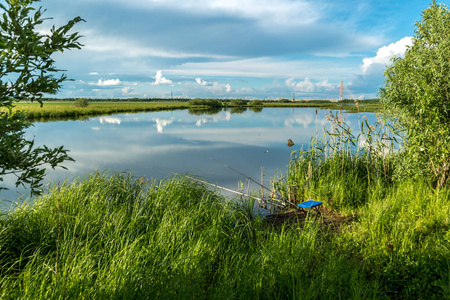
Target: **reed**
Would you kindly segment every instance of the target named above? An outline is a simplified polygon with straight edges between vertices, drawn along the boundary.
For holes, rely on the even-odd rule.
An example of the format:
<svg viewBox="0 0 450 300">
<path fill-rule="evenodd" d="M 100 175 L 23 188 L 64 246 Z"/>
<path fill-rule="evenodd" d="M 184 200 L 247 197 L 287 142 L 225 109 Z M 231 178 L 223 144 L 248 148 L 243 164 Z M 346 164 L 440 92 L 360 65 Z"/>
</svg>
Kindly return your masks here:
<svg viewBox="0 0 450 300">
<path fill-rule="evenodd" d="M 355 209 L 364 205 L 372 194 L 382 196 L 391 185 L 394 179 L 395 166 L 397 159 L 394 139 L 391 137 L 392 131 L 380 121 L 373 125 L 369 125 L 367 119 L 363 121 L 361 133 L 357 136 L 353 134 L 350 127 L 343 121 L 339 111 L 334 117 L 330 112 L 329 119 L 332 125 L 331 129 L 324 129 L 324 135 L 320 140 L 317 135 L 311 140 L 308 150 L 293 150 L 286 174 L 280 176 L 274 182 L 274 188 L 285 197 L 293 198 L 294 202 L 299 203 L 311 198 L 323 201 L 325 205 L 341 211 Z"/>
</svg>

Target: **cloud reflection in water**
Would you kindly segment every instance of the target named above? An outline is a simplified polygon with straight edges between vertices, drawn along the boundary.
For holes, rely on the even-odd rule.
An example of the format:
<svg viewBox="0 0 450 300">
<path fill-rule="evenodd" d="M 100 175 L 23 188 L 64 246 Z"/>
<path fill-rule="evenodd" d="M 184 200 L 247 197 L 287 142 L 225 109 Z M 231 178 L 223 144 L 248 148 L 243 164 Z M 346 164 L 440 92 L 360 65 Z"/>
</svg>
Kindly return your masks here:
<svg viewBox="0 0 450 300">
<path fill-rule="evenodd" d="M 232 114 L 228 111 L 222 111 L 214 115 L 190 115 L 187 110 L 129 114 L 91 118 L 86 121 L 77 121 L 37 123 L 26 131 L 29 137 L 35 136 L 36 145 L 46 145 L 50 147 L 58 147 L 63 145 L 77 162 L 65 164 L 69 171 L 58 169 L 54 171 L 50 170 L 46 178 L 57 182 L 62 181 L 67 177 L 78 177 L 97 169 L 116 171 L 130 170 L 138 176 L 145 176 L 160 179 L 168 176 L 157 171 L 153 167 L 180 173 L 188 173 L 199 176 L 227 187 L 236 188 L 236 183 L 243 178 L 207 158 L 212 157 L 233 167 L 253 178 L 260 178 L 262 166 L 268 182 L 277 172 L 284 172 L 293 149 L 307 149 L 312 136 L 316 133 L 318 125 L 327 124 L 324 110 L 319 110 L 319 114 L 315 116 L 315 109 L 302 108 L 276 109 L 264 109 L 258 113 L 248 110 L 240 114 Z M 344 118 L 353 127 L 353 132 L 357 132 L 358 115 L 344 114 Z M 285 144 L 288 139 L 295 141 L 295 146 L 290 148 Z M 322 137 L 322 126 L 319 126 L 319 137 Z M 14 191 L 14 186 L 7 186 Z M 11 198 L 16 194 L 12 191 Z"/>
</svg>

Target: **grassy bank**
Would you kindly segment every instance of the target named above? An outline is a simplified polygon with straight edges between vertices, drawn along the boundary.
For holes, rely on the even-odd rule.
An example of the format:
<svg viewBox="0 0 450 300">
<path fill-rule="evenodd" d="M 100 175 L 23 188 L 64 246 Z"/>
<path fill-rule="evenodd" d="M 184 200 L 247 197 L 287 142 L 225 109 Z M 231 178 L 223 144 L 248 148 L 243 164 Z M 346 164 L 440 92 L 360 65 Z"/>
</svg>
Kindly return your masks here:
<svg viewBox="0 0 450 300">
<path fill-rule="evenodd" d="M 393 185 L 383 193 L 376 189 L 365 197 L 363 203 L 349 204 L 353 208 L 352 221 L 333 228 L 313 218 L 276 225 L 254 216 L 251 203 L 238 204 L 228 201 L 200 184 L 176 177 L 163 183 L 151 183 L 125 175 L 108 176 L 94 173 L 81 180 L 54 188 L 47 194 L 37 200 L 34 206 L 24 205 L 7 214 L 2 215 L 0 221 L 0 288 L 2 299 L 71 299 L 75 298 L 98 299 L 168 299 L 221 299 L 225 298 L 254 299 L 368 299 L 442 299 L 450 296 L 450 240 L 449 227 L 450 206 L 448 189 L 432 190 L 425 183 L 409 182 Z"/>
<path fill-rule="evenodd" d="M 24 111 L 30 119 L 72 118 L 83 116 L 87 116 L 111 114 L 121 113 L 144 112 L 180 109 L 185 109 L 190 107 L 187 102 L 89 102 L 88 107 L 76 107 L 72 102 L 44 102 L 42 108 L 39 103 L 26 103 L 20 102 L 15 104 L 16 106 L 14 109 Z"/>
<path fill-rule="evenodd" d="M 200 105 L 193 105 L 186 101 L 169 101 L 165 102 L 157 101 L 143 101 L 139 102 L 123 101 L 90 101 L 88 107 L 79 107 L 75 106 L 73 101 L 44 101 L 43 107 L 38 103 L 17 102 L 15 109 L 24 111 L 29 118 L 33 120 L 50 120 L 56 118 L 71 118 L 75 119 L 79 117 L 121 113 L 148 112 L 153 111 L 183 109 L 204 109 L 209 107 Z M 358 108 L 353 101 L 332 102 L 324 100 L 316 101 L 298 101 L 294 102 L 290 101 L 286 102 L 276 101 L 262 101 L 260 106 L 252 106 L 252 102 L 243 102 L 249 105 L 248 107 L 254 110 L 261 109 L 265 107 L 315 107 L 323 109 L 340 109 L 351 112 L 365 112 L 380 111 L 381 107 L 377 102 L 368 100 L 367 104 L 364 105 L 360 104 Z M 218 102 L 224 107 L 234 107 L 232 102 Z M 245 104 L 235 108 L 248 108 Z"/>
</svg>

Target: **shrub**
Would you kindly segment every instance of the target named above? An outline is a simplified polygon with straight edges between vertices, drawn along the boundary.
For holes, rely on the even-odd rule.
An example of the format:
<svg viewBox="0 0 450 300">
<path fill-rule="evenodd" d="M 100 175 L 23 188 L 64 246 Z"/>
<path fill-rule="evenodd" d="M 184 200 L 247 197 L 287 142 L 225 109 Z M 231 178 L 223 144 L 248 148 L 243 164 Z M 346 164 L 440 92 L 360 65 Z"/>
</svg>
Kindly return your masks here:
<svg viewBox="0 0 450 300">
<path fill-rule="evenodd" d="M 201 99 L 195 98 L 197 99 L 193 99 L 189 100 L 188 104 L 192 106 L 200 106 L 217 107 L 221 107 L 222 105 L 221 101 L 220 101 L 216 99 Z"/>
<path fill-rule="evenodd" d="M 88 100 L 84 98 L 79 98 L 74 101 L 74 106 L 77 107 L 87 107 L 89 104 Z"/>
<path fill-rule="evenodd" d="M 251 106 L 262 106 L 264 105 L 262 101 L 260 100 L 252 100 L 254 101 L 250 101 L 248 105 Z"/>
</svg>

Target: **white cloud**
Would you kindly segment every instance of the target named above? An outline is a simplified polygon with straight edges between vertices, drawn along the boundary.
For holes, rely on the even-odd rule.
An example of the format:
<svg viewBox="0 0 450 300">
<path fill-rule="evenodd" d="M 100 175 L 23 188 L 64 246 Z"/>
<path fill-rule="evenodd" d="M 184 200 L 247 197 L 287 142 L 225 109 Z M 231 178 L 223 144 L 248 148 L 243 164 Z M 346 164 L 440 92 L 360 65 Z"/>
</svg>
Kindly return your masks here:
<svg viewBox="0 0 450 300">
<path fill-rule="evenodd" d="M 207 82 L 204 80 L 198 77 L 195 79 L 198 84 L 204 86 L 211 86 L 212 84 L 211 82 Z"/>
<path fill-rule="evenodd" d="M 90 72 L 89 75 L 99 75 L 99 73 L 97 72 Z"/>
<path fill-rule="evenodd" d="M 378 49 L 376 56 L 369 58 L 363 58 L 363 65 L 360 65 L 363 74 L 354 74 L 351 80 L 347 86 L 348 88 L 346 92 L 350 93 L 350 98 L 370 98 L 377 97 L 377 91 L 383 84 L 384 76 L 383 74 L 386 68 L 386 65 L 389 65 L 392 58 L 396 56 L 403 57 L 408 47 L 413 45 L 413 37 L 407 36 L 396 42 L 382 47 Z"/>
<path fill-rule="evenodd" d="M 116 86 L 121 84 L 122 82 L 118 79 L 111 79 L 105 80 L 99 79 L 96 85 L 101 86 Z"/>
<path fill-rule="evenodd" d="M 338 85 L 328 83 L 328 80 L 326 80 L 316 83 L 313 82 L 307 77 L 302 81 L 295 82 L 295 78 L 290 78 L 285 81 L 285 82 L 287 86 L 292 88 L 294 91 L 311 93 L 313 92 L 334 90 L 337 86 Z"/>
<path fill-rule="evenodd" d="M 154 85 L 159 85 L 166 84 L 170 85 L 173 84 L 172 80 L 168 79 L 164 77 L 163 77 L 161 69 L 156 72 L 155 78 L 155 82 L 151 83 Z"/>
<path fill-rule="evenodd" d="M 384 65 L 388 64 L 393 57 L 398 56 L 402 56 L 405 54 L 407 47 L 412 45 L 413 41 L 413 37 L 407 36 L 396 42 L 384 47 L 379 48 L 375 57 L 367 58 L 363 58 L 363 64 L 362 69 L 365 74 L 371 66 L 375 64 L 380 64 Z"/>
<path fill-rule="evenodd" d="M 226 84 L 226 90 L 224 90 L 228 93 L 230 93 L 232 90 L 232 88 L 230 84 Z"/>
<path fill-rule="evenodd" d="M 305 78 L 305 79 L 306 80 L 297 82 L 293 81 L 296 79 L 292 78 L 290 78 L 285 81 L 287 86 L 293 87 L 295 91 L 310 92 L 314 92 L 315 88 L 315 84 L 311 82 L 309 78 Z"/>
<path fill-rule="evenodd" d="M 123 87 L 125 88 L 121 89 L 123 95 L 136 95 L 136 93 L 133 87 Z"/>
</svg>

